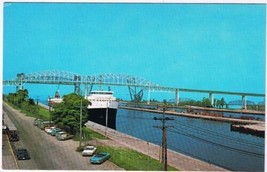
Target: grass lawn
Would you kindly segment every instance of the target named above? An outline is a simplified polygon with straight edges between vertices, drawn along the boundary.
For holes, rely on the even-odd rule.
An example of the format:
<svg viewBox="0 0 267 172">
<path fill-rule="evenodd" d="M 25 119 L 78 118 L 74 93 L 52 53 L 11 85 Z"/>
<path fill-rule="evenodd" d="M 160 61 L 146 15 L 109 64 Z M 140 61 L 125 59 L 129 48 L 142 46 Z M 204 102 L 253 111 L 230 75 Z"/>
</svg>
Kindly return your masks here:
<svg viewBox="0 0 267 172">
<path fill-rule="evenodd" d="M 46 109 L 40 106 L 38 106 L 38 113 L 37 114 L 33 114 L 29 113 L 26 112 L 26 115 L 29 116 L 42 119 L 45 120 L 51 120 L 51 116 L 50 112 Z"/>
<path fill-rule="evenodd" d="M 34 117 L 34 118 L 38 118 L 46 120 L 50 120 L 51 119 L 50 112 L 46 109 L 40 106 L 37 106 L 38 111 L 34 112 L 30 112 L 22 108 L 20 108 L 12 104 L 13 103 L 5 102 L 13 108 L 17 110 L 19 110 L 27 116 Z"/>
<path fill-rule="evenodd" d="M 50 112 L 46 109 L 42 107 L 39 106 L 39 114 L 42 119 L 47 120 L 51 120 L 51 116 Z"/>
<path fill-rule="evenodd" d="M 82 132 L 83 130 L 83 135 L 82 133 L 83 138 L 82 141 L 87 141 L 95 139 L 100 139 L 104 140 L 107 139 L 105 136 L 90 129 L 85 127 L 83 127 Z M 77 133 L 73 139 L 73 140 L 78 141 L 79 141 L 79 133 Z"/>
<path fill-rule="evenodd" d="M 110 161 L 123 168 L 126 170 L 130 170 L 147 171 L 162 171 L 162 165 L 159 161 L 152 158 L 136 151 L 124 148 L 117 148 L 106 146 L 98 146 L 97 148 L 97 152 L 109 152 L 111 155 Z M 168 171 L 178 171 L 178 170 L 172 167 L 168 166 Z"/>
<path fill-rule="evenodd" d="M 83 127 L 83 130 L 82 128 L 84 134 L 84 138 L 85 140 L 88 139 L 86 140 L 90 139 L 88 140 L 97 139 L 107 139 L 105 136 L 90 129 L 85 127 Z"/>
</svg>

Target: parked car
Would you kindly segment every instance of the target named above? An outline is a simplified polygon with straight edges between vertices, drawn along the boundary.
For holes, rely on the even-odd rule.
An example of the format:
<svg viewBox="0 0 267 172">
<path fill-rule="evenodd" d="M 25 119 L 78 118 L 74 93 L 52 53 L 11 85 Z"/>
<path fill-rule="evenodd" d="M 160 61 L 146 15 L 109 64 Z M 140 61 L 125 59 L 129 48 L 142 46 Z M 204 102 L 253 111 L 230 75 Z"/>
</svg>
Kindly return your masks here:
<svg viewBox="0 0 267 172">
<path fill-rule="evenodd" d="M 19 137 L 17 133 L 11 133 L 7 136 L 9 137 L 9 141 L 13 142 L 18 141 L 19 141 Z"/>
<path fill-rule="evenodd" d="M 30 156 L 27 150 L 28 149 L 20 148 L 16 150 L 18 151 L 16 152 L 18 160 L 25 160 L 30 159 Z"/>
<path fill-rule="evenodd" d="M 56 134 L 56 138 L 61 141 L 70 139 L 74 137 L 74 135 L 71 135 L 65 132 L 59 132 Z"/>
<path fill-rule="evenodd" d="M 42 121 L 37 125 L 40 129 L 44 130 L 46 126 L 47 127 L 50 127 L 54 125 L 53 122 L 54 121 Z"/>
<path fill-rule="evenodd" d="M 101 164 L 110 158 L 110 153 L 105 152 L 101 152 L 94 155 L 94 156 L 90 158 L 90 163 L 93 164 Z"/>
<path fill-rule="evenodd" d="M 96 152 L 97 148 L 94 146 L 86 146 L 84 150 L 82 151 L 82 155 L 85 156 L 90 156 L 94 154 Z"/>
<path fill-rule="evenodd" d="M 6 131 L 7 134 L 10 141 L 12 142 L 19 141 L 19 137 L 17 129 L 15 126 L 15 125 L 12 124 L 11 126 L 11 124 L 7 126 Z"/>
<path fill-rule="evenodd" d="M 33 123 L 33 125 L 37 126 L 44 120 L 37 118 L 36 118 Z"/>
<path fill-rule="evenodd" d="M 56 136 L 57 133 L 63 131 L 59 128 L 53 128 L 51 134 L 52 136 Z"/>
<path fill-rule="evenodd" d="M 64 131 L 60 131 L 58 132 L 57 132 L 55 136 L 56 136 L 57 139 L 60 135 L 65 134 L 65 132 Z"/>
<path fill-rule="evenodd" d="M 52 129 L 56 127 L 46 127 L 45 130 L 46 133 L 51 134 L 52 133 Z"/>
</svg>

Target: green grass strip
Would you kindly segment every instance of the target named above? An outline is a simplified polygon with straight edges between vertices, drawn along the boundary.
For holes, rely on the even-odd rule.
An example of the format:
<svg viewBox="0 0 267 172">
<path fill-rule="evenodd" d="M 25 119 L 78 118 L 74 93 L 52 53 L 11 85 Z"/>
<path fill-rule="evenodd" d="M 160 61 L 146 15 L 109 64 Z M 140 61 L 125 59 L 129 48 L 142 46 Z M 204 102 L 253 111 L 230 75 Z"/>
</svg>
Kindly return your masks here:
<svg viewBox="0 0 267 172">
<path fill-rule="evenodd" d="M 83 126 L 83 130 L 82 128 L 84 135 L 84 139 L 90 139 L 88 140 L 93 139 L 102 139 L 103 140 L 108 139 L 103 135 L 88 128 L 84 127 Z"/>
<path fill-rule="evenodd" d="M 107 138 L 103 135 L 88 128 L 84 127 L 82 129 L 82 141 L 87 141 L 97 139 L 106 140 Z M 80 140 L 80 137 L 78 132 L 74 137 L 73 140 L 78 141 Z"/>
<path fill-rule="evenodd" d="M 159 161 L 148 156 L 133 150 L 128 149 L 124 148 L 118 148 L 106 146 L 98 146 L 97 148 L 97 152 L 109 152 L 111 155 L 110 161 L 126 170 L 141 171 L 162 171 L 162 165 Z M 170 166 L 168 166 L 168 171 L 178 171 L 178 170 Z"/>
</svg>

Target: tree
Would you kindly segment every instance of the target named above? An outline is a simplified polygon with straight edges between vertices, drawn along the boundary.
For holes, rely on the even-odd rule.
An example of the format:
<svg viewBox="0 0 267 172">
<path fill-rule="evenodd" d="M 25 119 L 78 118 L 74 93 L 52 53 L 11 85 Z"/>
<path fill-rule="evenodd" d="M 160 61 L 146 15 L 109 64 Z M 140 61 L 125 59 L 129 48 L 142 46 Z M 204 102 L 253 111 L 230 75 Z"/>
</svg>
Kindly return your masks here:
<svg viewBox="0 0 267 172">
<path fill-rule="evenodd" d="M 220 105 L 221 103 L 222 109 L 226 103 L 224 99 L 225 98 L 221 98 Z"/>
<path fill-rule="evenodd" d="M 217 108 L 220 108 L 221 104 L 221 100 L 217 99 L 219 100 L 216 100 L 215 104 Z"/>
<path fill-rule="evenodd" d="M 28 100 L 28 104 L 31 105 L 35 105 L 35 103 L 33 99 L 31 98 L 29 99 Z"/>
<path fill-rule="evenodd" d="M 211 100 L 208 98 L 203 98 L 201 105 L 204 107 L 212 107 Z"/>
<path fill-rule="evenodd" d="M 167 103 L 167 100 L 165 98 L 163 101 L 164 105 L 168 104 Z"/>
<path fill-rule="evenodd" d="M 54 120 L 55 124 L 57 124 L 62 127 L 69 130 L 70 133 L 73 134 L 77 131 L 79 130 L 80 124 L 80 112 L 81 100 L 82 102 L 82 126 L 84 126 L 84 125 L 88 120 L 87 106 L 88 106 L 90 102 L 81 96 L 74 93 L 66 95 L 63 98 L 63 102 L 54 106 L 54 110 L 52 113 L 52 119 Z"/>
<path fill-rule="evenodd" d="M 18 90 L 17 93 L 18 101 L 20 107 L 22 103 L 28 99 L 28 90 L 26 89 L 21 89 L 23 90 Z"/>
<path fill-rule="evenodd" d="M 15 93 L 9 93 L 6 97 L 8 101 L 9 102 L 16 106 L 21 107 L 22 104 L 28 100 L 28 90 L 26 89 L 22 89 L 24 90 L 19 90 Z"/>
</svg>

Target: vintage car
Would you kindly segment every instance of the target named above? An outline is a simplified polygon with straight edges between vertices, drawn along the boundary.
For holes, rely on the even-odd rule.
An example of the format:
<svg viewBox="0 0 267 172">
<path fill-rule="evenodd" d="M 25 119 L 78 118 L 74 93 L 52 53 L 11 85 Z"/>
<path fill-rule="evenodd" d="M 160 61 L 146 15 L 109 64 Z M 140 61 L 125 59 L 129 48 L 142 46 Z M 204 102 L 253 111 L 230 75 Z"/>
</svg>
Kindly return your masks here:
<svg viewBox="0 0 267 172">
<path fill-rule="evenodd" d="M 101 152 L 94 155 L 94 156 L 90 158 L 90 163 L 93 164 L 101 164 L 110 158 L 110 153 L 105 152 Z"/>
<path fill-rule="evenodd" d="M 16 153 L 18 160 L 25 160 L 30 159 L 30 156 L 27 150 L 28 149 L 20 148 L 16 150 L 18 151 Z"/>
<path fill-rule="evenodd" d="M 94 146 L 86 146 L 84 150 L 82 151 L 82 155 L 85 156 L 90 156 L 94 154 L 96 152 L 97 148 Z"/>
</svg>

